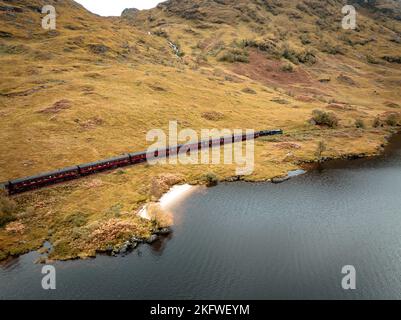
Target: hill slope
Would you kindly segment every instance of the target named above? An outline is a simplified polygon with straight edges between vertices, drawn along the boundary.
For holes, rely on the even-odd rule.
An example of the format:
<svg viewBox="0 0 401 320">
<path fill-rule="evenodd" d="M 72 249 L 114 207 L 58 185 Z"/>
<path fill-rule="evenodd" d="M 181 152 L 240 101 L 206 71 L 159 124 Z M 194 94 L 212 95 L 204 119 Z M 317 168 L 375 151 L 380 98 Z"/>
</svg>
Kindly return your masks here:
<svg viewBox="0 0 401 320">
<path fill-rule="evenodd" d="M 140 28 L 151 30 L 156 34 L 166 37 L 178 45 L 186 56 L 186 61 L 195 65 L 207 61 L 214 65 L 219 61 L 250 62 L 250 67 L 241 66 L 241 73 L 248 69 L 258 81 L 263 80 L 269 83 L 275 82 L 269 73 L 265 75 L 261 72 L 253 73 L 258 66 L 252 64 L 254 60 L 287 61 L 300 66 L 300 69 L 308 69 L 317 81 L 332 73 L 346 73 L 362 82 L 366 77 L 355 69 L 356 64 L 363 71 L 381 74 L 383 69 L 399 69 L 398 65 L 386 64 L 387 61 L 399 61 L 401 25 L 400 21 L 401 3 L 394 1 L 377 1 L 367 4 L 363 1 L 355 1 L 358 15 L 356 30 L 343 30 L 341 26 L 343 15 L 341 10 L 346 1 L 336 0 L 329 1 L 249 0 L 222 1 L 204 0 L 193 1 L 171 0 L 159 5 L 156 9 L 139 12 L 133 17 L 127 19 Z M 294 79 L 293 83 L 302 84 L 298 79 Z M 368 86 L 375 87 L 376 83 L 370 82 Z M 394 76 L 400 75 L 395 71 Z M 319 86 L 314 82 L 313 87 Z"/>
</svg>

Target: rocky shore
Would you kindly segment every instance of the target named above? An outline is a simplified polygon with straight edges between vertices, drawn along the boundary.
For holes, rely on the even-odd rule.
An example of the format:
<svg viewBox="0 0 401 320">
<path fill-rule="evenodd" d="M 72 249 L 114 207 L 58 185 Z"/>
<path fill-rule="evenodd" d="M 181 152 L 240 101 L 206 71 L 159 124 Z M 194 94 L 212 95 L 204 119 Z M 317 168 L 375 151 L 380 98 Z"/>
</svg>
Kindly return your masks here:
<svg viewBox="0 0 401 320">
<path fill-rule="evenodd" d="M 161 228 L 154 230 L 150 237 L 146 238 L 141 238 L 133 237 L 125 242 L 120 246 L 116 246 L 114 247 L 110 246 L 103 252 L 114 256 L 121 255 L 125 255 L 131 252 L 135 249 L 141 244 L 146 244 L 151 245 L 157 241 L 161 239 L 161 237 L 167 236 L 173 232 L 170 227 Z"/>
</svg>

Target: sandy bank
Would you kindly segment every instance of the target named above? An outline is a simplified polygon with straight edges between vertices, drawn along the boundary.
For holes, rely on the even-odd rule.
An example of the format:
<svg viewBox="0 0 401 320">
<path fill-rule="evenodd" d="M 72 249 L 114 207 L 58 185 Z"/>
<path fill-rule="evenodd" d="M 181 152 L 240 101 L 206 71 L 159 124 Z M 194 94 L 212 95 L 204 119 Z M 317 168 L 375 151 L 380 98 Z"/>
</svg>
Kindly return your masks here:
<svg viewBox="0 0 401 320">
<path fill-rule="evenodd" d="M 161 209 L 166 210 L 170 208 L 177 203 L 182 200 L 186 198 L 190 193 L 196 189 L 196 187 L 188 184 L 181 185 L 177 185 L 173 186 L 170 190 L 161 197 L 158 203 Z M 149 204 L 147 204 L 142 207 L 138 213 L 139 216 L 150 221 L 151 217 L 149 215 L 147 208 L 148 208 Z"/>
</svg>

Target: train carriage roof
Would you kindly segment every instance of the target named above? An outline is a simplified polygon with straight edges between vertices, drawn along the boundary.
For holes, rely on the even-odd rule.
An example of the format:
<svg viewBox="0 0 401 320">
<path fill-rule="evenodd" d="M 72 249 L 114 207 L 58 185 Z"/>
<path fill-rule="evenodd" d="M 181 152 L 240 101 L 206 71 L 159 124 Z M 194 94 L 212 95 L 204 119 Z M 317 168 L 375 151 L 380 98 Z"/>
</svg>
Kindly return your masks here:
<svg viewBox="0 0 401 320">
<path fill-rule="evenodd" d="M 264 130 L 260 131 L 260 133 L 267 134 L 274 134 L 283 133 L 283 130 L 279 129 L 275 130 Z"/>
<path fill-rule="evenodd" d="M 139 156 L 147 153 L 145 152 L 147 151 L 141 151 L 143 152 L 130 153 L 129 156 L 134 157 Z"/>
<path fill-rule="evenodd" d="M 54 175 L 62 173 L 64 173 L 76 170 L 79 168 L 76 166 L 72 166 L 70 167 L 64 168 L 40 174 L 26 177 L 22 178 L 15 179 L 10 181 L 13 184 L 24 182 L 24 181 L 37 179 L 44 178 Z"/>
<path fill-rule="evenodd" d="M 124 154 L 119 156 L 118 156 L 103 160 L 104 161 L 100 161 L 105 163 L 107 162 L 111 162 L 115 161 L 124 160 L 130 157 L 129 156 L 128 154 Z"/>
<path fill-rule="evenodd" d="M 126 159 L 130 156 L 127 154 L 123 154 L 125 155 L 122 155 L 106 159 L 93 162 L 81 164 L 77 166 L 80 168 L 86 168 L 95 166 L 105 164 L 109 162 L 117 161 Z"/>
</svg>

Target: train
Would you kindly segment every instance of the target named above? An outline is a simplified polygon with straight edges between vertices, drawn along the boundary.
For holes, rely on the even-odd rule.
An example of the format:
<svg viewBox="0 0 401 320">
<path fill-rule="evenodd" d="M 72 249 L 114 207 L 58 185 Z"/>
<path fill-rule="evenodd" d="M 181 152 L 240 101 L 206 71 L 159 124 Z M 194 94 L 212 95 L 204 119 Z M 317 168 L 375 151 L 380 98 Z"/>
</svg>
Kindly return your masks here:
<svg viewBox="0 0 401 320">
<path fill-rule="evenodd" d="M 150 159 L 173 156 L 193 149 L 200 150 L 230 143 L 234 143 L 259 138 L 257 137 L 268 136 L 283 134 L 282 129 L 270 130 L 258 131 L 251 134 L 234 135 L 217 138 L 213 138 L 195 143 L 182 144 L 163 149 L 158 149 L 141 152 L 124 154 L 116 157 L 89 163 L 69 167 L 28 177 L 7 181 L 3 186 L 10 195 L 16 194 L 70 180 L 76 179 L 97 173 L 127 166 L 140 164 L 146 162 Z"/>
</svg>

